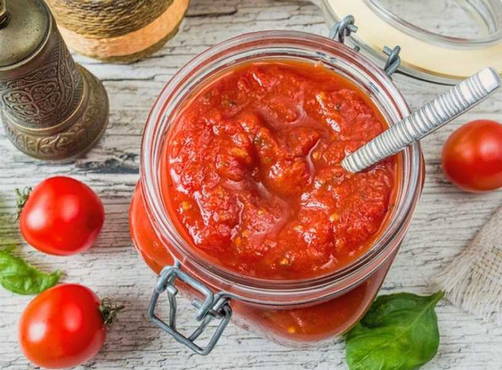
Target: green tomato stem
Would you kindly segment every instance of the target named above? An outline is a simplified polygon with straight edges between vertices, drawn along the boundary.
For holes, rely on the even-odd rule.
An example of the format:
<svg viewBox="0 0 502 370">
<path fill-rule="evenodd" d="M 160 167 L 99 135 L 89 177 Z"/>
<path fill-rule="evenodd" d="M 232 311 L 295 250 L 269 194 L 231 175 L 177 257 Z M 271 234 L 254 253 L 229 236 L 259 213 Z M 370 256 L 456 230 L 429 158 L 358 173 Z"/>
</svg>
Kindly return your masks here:
<svg viewBox="0 0 502 370">
<path fill-rule="evenodd" d="M 110 299 L 106 298 L 104 298 L 101 302 L 99 308 L 100 311 L 102 315 L 104 324 L 107 326 L 109 326 L 115 321 L 117 316 L 119 312 L 125 308 L 125 306 L 123 305 L 117 305 L 112 303 Z"/>
</svg>

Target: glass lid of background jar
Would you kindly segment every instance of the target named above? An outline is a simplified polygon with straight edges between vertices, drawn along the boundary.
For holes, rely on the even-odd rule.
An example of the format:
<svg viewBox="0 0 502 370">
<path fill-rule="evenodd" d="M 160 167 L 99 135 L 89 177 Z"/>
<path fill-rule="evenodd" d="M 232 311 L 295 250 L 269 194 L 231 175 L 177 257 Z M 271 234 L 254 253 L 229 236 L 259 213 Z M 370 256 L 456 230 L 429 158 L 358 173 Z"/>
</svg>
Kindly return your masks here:
<svg viewBox="0 0 502 370">
<path fill-rule="evenodd" d="M 323 10 L 330 27 L 348 15 L 353 15 L 358 30 L 347 38 L 345 42 L 361 48 L 363 52 L 384 62 L 389 57 L 382 52 L 385 46 L 392 49 L 397 45 L 401 47 L 400 55 L 401 63 L 398 71 L 417 79 L 444 84 L 453 84 L 470 76 L 486 66 L 492 66 L 502 73 L 502 0 L 314 0 Z"/>
</svg>

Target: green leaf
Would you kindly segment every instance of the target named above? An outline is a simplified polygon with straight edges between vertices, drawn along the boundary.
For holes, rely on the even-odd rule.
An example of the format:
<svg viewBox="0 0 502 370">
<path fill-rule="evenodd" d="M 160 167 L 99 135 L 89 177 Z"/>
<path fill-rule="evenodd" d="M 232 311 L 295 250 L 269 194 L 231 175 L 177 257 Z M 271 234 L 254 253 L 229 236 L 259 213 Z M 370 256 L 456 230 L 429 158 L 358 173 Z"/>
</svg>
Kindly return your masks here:
<svg viewBox="0 0 502 370">
<path fill-rule="evenodd" d="M 439 345 L 439 334 L 436 315 L 434 308 L 437 303 L 443 296 L 443 292 L 438 292 L 430 296 L 420 296 L 408 293 L 401 293 L 381 296 L 377 298 L 363 319 L 350 331 L 345 335 L 346 345 L 346 358 L 350 370 L 406 370 L 417 369 L 435 356 Z"/>
<path fill-rule="evenodd" d="M 40 271 L 34 267 L 28 264 L 22 259 L 13 255 L 12 252 L 12 248 L 8 248 L 0 251 L 0 284 L 6 289 L 14 293 L 26 295 L 37 294 L 55 285 L 59 280 L 62 274 L 58 271 L 48 274 Z"/>
</svg>

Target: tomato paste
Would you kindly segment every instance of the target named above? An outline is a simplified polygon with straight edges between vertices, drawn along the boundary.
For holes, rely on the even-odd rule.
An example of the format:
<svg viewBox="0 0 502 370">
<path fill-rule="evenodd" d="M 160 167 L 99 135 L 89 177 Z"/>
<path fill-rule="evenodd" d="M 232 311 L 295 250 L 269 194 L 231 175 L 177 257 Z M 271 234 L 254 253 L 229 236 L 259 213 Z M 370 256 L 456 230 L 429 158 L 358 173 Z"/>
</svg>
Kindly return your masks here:
<svg viewBox="0 0 502 370">
<path fill-rule="evenodd" d="M 302 279 L 323 275 L 344 267 L 368 250 L 378 235 L 392 202 L 396 183 L 396 158 L 390 158 L 361 173 L 351 174 L 339 165 L 344 156 L 367 142 L 385 129 L 387 124 L 369 97 L 348 80 L 320 64 L 278 60 L 264 60 L 241 65 L 221 73 L 195 92 L 184 104 L 176 117 L 164 150 L 162 177 L 166 206 L 179 231 L 191 244 L 223 267 L 244 275 L 267 279 Z"/>
</svg>

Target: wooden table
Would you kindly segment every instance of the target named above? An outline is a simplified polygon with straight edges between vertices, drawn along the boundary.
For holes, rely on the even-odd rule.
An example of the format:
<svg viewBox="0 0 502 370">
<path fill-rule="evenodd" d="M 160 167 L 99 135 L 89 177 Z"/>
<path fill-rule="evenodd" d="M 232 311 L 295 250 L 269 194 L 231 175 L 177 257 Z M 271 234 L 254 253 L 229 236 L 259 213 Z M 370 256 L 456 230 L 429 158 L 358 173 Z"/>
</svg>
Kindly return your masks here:
<svg viewBox="0 0 502 370">
<path fill-rule="evenodd" d="M 12 221 L 15 188 L 35 184 L 47 177 L 55 175 L 68 175 L 83 180 L 99 193 L 105 204 L 107 220 L 98 244 L 87 253 L 69 258 L 44 256 L 24 244 L 18 252 L 41 268 L 65 270 L 64 281 L 84 284 L 92 288 L 102 297 L 111 297 L 127 306 L 109 335 L 105 347 L 97 357 L 81 368 L 106 369 L 344 369 L 344 344 L 339 340 L 308 350 L 284 348 L 230 324 L 214 352 L 208 358 L 194 355 L 162 333 L 144 318 L 155 277 L 132 248 L 128 232 L 127 214 L 131 195 L 138 177 L 138 158 L 141 133 L 148 112 L 156 96 L 175 71 L 196 54 L 220 41 L 243 32 L 270 29 L 302 30 L 326 35 L 328 30 L 318 9 L 308 1 L 238 0 L 193 0 L 189 14 L 178 35 L 159 52 L 146 60 L 130 65 L 108 65 L 77 56 L 77 61 L 83 64 L 103 80 L 111 100 L 110 126 L 103 139 L 88 155 L 69 164 L 52 164 L 33 160 L 16 151 L 4 136 L 0 139 L 0 196 L 1 246 L 20 241 L 16 223 Z M 382 294 L 403 291 L 426 293 L 434 291 L 430 281 L 469 241 L 502 200 L 502 191 L 479 195 L 471 195 L 460 191 L 446 181 L 440 168 L 440 149 L 450 132 L 468 120 L 478 118 L 502 120 L 502 91 L 474 110 L 425 140 L 423 145 L 427 166 L 427 177 L 423 195 L 407 237 L 382 289 Z M 502 369 L 502 328 L 482 321 L 443 301 L 438 308 L 441 342 L 439 353 L 425 368 L 430 369 Z M 21 312 L 31 298 L 0 291 L 0 369 L 25 369 L 30 367 L 18 348 L 16 324 Z M 438 92 L 438 88 L 412 86 L 405 78 L 395 77 L 412 106 L 416 106 Z M 188 314 L 182 316 L 179 327 L 193 328 L 194 323 Z M 183 299 L 180 312 L 190 305 Z"/>
</svg>

